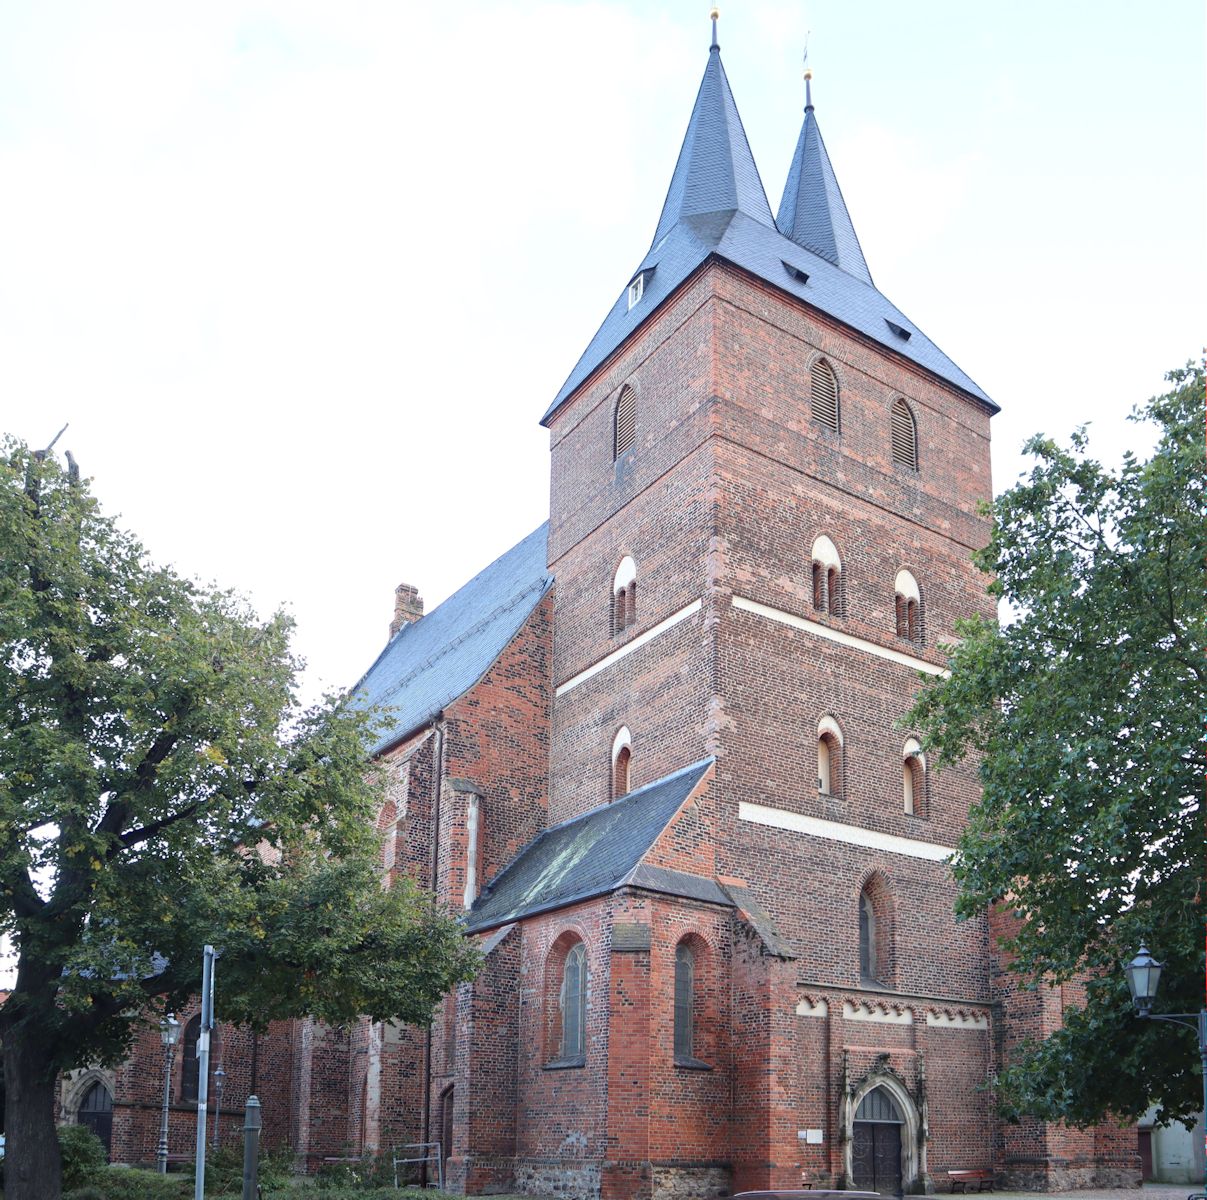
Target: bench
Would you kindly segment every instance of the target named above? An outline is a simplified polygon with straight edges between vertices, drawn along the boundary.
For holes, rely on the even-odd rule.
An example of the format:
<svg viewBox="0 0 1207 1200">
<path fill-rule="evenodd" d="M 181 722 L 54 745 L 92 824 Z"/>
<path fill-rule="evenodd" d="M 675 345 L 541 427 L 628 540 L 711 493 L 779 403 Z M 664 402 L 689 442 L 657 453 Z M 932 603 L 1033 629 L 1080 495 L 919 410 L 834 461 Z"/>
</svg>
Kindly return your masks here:
<svg viewBox="0 0 1207 1200">
<path fill-rule="evenodd" d="M 986 1169 L 958 1170 L 948 1172 L 951 1193 L 955 1193 L 958 1187 L 963 1192 L 975 1191 L 979 1192 L 988 1191 L 993 1188 L 995 1181 L 995 1175 L 993 1171 Z"/>
</svg>

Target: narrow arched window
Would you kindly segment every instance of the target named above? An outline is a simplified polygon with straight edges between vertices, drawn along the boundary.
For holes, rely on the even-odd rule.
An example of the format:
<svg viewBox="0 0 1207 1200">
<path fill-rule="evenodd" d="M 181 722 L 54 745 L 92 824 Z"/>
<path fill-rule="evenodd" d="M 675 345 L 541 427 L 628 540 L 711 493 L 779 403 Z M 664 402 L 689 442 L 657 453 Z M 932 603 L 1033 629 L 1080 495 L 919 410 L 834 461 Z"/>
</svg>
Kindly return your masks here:
<svg viewBox="0 0 1207 1200">
<path fill-rule="evenodd" d="M 694 1028 L 695 1014 L 694 1005 L 695 973 L 696 959 L 690 946 L 686 941 L 680 943 L 676 950 L 674 984 L 674 1058 L 678 1061 L 688 1061 L 694 1058 Z"/>
<path fill-rule="evenodd" d="M 902 760 L 903 809 L 907 815 L 925 816 L 926 782 L 926 771 L 925 758 L 918 740 L 911 738 L 906 741 L 903 749 Z"/>
<path fill-rule="evenodd" d="M 879 983 L 878 961 L 876 942 L 877 938 L 876 917 L 872 897 L 865 891 L 860 895 L 859 908 L 859 949 L 861 982 L 870 983 Z"/>
<path fill-rule="evenodd" d="M 822 535 L 815 540 L 812 549 L 812 596 L 814 609 L 836 616 L 844 615 L 842 564 L 837 548 L 829 537 Z"/>
<path fill-rule="evenodd" d="M 621 561 L 614 576 L 612 596 L 612 635 L 616 636 L 635 623 L 637 594 L 636 589 L 636 570 L 635 563 L 631 556 L 626 555 Z"/>
<path fill-rule="evenodd" d="M 587 988 L 587 965 L 585 945 L 579 941 L 568 953 L 565 960 L 559 1000 L 561 1013 L 561 1039 L 558 1057 L 563 1060 L 581 1060 L 585 1054 L 585 1035 Z"/>
<path fill-rule="evenodd" d="M 633 449 L 635 443 L 637 414 L 636 395 L 632 388 L 626 385 L 622 390 L 616 405 L 614 415 L 614 460 L 618 460 Z"/>
<path fill-rule="evenodd" d="M 197 1049 L 201 1027 L 201 1018 L 199 1013 L 187 1023 L 182 1041 L 183 1059 L 181 1073 L 181 1085 L 180 1096 L 182 1101 L 194 1101 L 198 1099 L 200 1062 L 197 1056 Z"/>
<path fill-rule="evenodd" d="M 836 721 L 829 715 L 819 721 L 817 748 L 818 774 L 817 784 L 819 795 L 835 796 L 839 794 L 841 779 L 841 765 L 842 735 Z"/>
<path fill-rule="evenodd" d="M 897 636 L 920 645 L 924 641 L 923 632 L 921 593 L 917 581 L 910 571 L 902 569 L 898 571 L 895 580 L 895 620 Z"/>
<path fill-rule="evenodd" d="M 627 727 L 622 727 L 614 737 L 612 749 L 612 765 L 610 783 L 610 799 L 615 800 L 627 794 L 631 789 L 631 761 L 632 757 L 631 736 Z"/>
<path fill-rule="evenodd" d="M 918 469 L 916 424 L 912 412 L 904 400 L 898 399 L 893 402 L 891 409 L 891 447 L 893 463 L 913 470 Z"/>
<path fill-rule="evenodd" d="M 810 369 L 811 379 L 811 410 L 813 419 L 829 429 L 838 432 L 840 428 L 840 414 L 838 384 L 833 370 L 824 359 L 819 358 L 814 360 Z"/>
</svg>

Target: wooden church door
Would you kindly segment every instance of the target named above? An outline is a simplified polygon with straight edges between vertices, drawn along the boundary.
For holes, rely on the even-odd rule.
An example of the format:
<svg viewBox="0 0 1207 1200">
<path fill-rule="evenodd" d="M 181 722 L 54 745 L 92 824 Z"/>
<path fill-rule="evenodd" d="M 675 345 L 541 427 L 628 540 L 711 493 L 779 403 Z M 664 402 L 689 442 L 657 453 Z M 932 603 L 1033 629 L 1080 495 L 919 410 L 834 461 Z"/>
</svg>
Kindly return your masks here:
<svg viewBox="0 0 1207 1200">
<path fill-rule="evenodd" d="M 856 1111 L 852 1134 L 852 1174 L 856 1188 L 894 1195 L 902 1194 L 902 1153 L 901 1132 L 904 1122 L 891 1096 L 883 1088 L 876 1088 L 864 1097 Z"/>
<path fill-rule="evenodd" d="M 104 1144 L 106 1156 L 110 1156 L 112 1129 L 112 1097 L 106 1086 L 98 1081 L 92 1085 L 81 1102 L 77 1115 L 77 1123 L 88 1127 Z"/>
</svg>

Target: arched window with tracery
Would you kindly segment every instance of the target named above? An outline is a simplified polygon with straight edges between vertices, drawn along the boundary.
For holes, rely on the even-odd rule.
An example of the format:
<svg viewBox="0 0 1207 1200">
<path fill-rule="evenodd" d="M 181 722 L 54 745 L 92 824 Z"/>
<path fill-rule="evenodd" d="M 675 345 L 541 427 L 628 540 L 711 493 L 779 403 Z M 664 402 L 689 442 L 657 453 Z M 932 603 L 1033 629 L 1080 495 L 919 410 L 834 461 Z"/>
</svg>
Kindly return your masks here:
<svg viewBox="0 0 1207 1200">
<path fill-rule="evenodd" d="M 816 358 L 812 364 L 810 370 L 811 400 L 811 412 L 814 420 L 835 432 L 840 431 L 840 408 L 838 382 L 834 370 L 824 358 Z"/>
<path fill-rule="evenodd" d="M 864 986 L 892 986 L 894 971 L 893 922 L 892 901 L 887 881 L 877 872 L 869 879 L 860 892 L 857 911 L 860 983 Z"/>
<path fill-rule="evenodd" d="M 917 644 L 922 644 L 924 640 L 922 600 L 917 580 L 910 571 L 903 569 L 897 572 L 895 579 L 895 612 L 897 636 Z"/>
<path fill-rule="evenodd" d="M 822 535 L 814 540 L 811 554 L 812 564 L 812 603 L 815 610 L 838 616 L 844 615 L 845 609 L 841 559 L 836 546 L 828 536 Z"/>
<path fill-rule="evenodd" d="M 631 736 L 627 727 L 622 726 L 617 732 L 613 740 L 611 756 L 610 799 L 615 800 L 627 794 L 631 789 L 631 769 L 632 755 Z"/>
<path fill-rule="evenodd" d="M 637 612 L 636 568 L 633 558 L 626 555 L 621 561 L 614 576 L 611 603 L 611 631 L 614 638 L 635 623 Z"/>
<path fill-rule="evenodd" d="M 909 406 L 903 399 L 897 398 L 891 406 L 891 455 L 894 464 L 916 471 L 918 466 L 916 421 Z"/>
<path fill-rule="evenodd" d="M 677 945 L 675 957 L 674 988 L 674 1059 L 680 1062 L 694 1062 L 696 956 L 687 939 Z"/>
<path fill-rule="evenodd" d="M 819 722 L 817 734 L 817 756 L 818 760 L 817 785 L 819 794 L 829 796 L 837 796 L 841 795 L 842 769 L 842 753 L 843 741 L 840 728 L 832 716 L 823 716 Z"/>
<path fill-rule="evenodd" d="M 634 448 L 636 434 L 637 412 L 636 392 L 627 384 L 622 390 L 615 406 L 613 423 L 614 461 L 620 459 Z"/>
<path fill-rule="evenodd" d="M 905 743 L 902 754 L 903 804 L 905 814 L 922 817 L 926 816 L 926 768 L 925 757 L 917 739 L 911 737 Z"/>
<path fill-rule="evenodd" d="M 201 1018 L 199 1013 L 186 1024 L 182 1041 L 183 1057 L 181 1075 L 180 1096 L 182 1101 L 194 1101 L 198 1099 L 200 1062 L 197 1056 L 197 1048 L 201 1027 Z"/>
<path fill-rule="evenodd" d="M 561 1033 L 558 1057 L 563 1061 L 582 1060 L 585 1056 L 586 1011 L 587 991 L 587 964 L 585 944 L 579 941 L 567 953 L 563 969 L 559 1001 L 561 1024 Z"/>
</svg>

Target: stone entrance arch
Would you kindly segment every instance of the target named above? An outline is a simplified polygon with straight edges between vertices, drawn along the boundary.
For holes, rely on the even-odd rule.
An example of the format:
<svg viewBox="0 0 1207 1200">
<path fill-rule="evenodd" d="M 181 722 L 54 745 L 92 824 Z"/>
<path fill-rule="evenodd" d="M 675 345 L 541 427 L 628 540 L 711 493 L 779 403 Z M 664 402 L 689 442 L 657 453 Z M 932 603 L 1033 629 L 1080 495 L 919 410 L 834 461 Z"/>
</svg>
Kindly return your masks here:
<svg viewBox="0 0 1207 1200">
<path fill-rule="evenodd" d="M 857 1084 L 845 1086 L 840 1104 L 839 1125 L 842 1154 L 843 1188 L 855 1189 L 854 1161 L 855 1125 L 862 1104 L 864 1115 L 887 1115 L 892 1109 L 900 1119 L 900 1176 L 902 1193 L 911 1194 L 931 1194 L 934 1190 L 927 1171 L 927 1130 L 925 1094 L 922 1090 L 920 1106 L 901 1077 L 889 1066 L 886 1055 L 878 1059 L 876 1065 Z M 871 1096 L 880 1088 L 881 1096 Z"/>
</svg>

